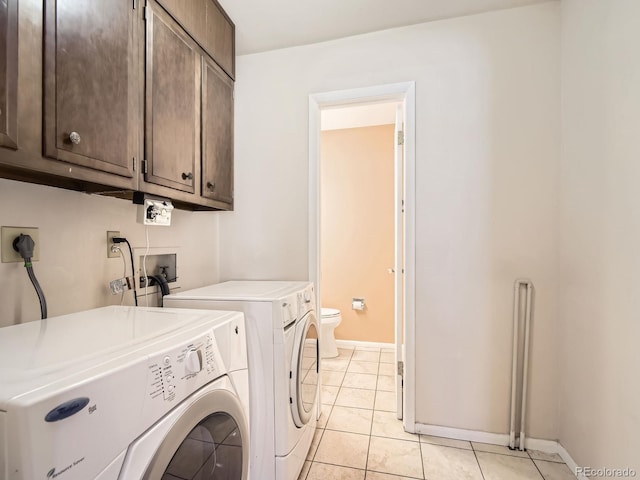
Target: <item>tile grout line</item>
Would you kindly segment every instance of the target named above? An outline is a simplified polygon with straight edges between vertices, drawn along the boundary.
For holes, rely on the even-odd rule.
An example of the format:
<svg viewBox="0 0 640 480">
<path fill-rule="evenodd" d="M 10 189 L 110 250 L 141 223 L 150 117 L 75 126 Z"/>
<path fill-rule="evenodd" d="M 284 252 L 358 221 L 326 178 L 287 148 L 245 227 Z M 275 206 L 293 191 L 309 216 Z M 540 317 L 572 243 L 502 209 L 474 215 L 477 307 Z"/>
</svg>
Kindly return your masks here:
<svg viewBox="0 0 640 480">
<path fill-rule="evenodd" d="M 537 464 L 533 458 L 532 459 L 530 453 L 529 455 L 529 459 L 531 460 L 539 474 L 541 479 L 544 480 L 545 480 L 545 476 L 544 475 L 541 471 Z"/>
<path fill-rule="evenodd" d="M 310 461 L 310 466 L 306 476 L 305 475 L 305 480 L 308 476 L 315 461 L 315 456 L 316 456 L 320 446 L 320 444 L 325 433 L 326 432 L 328 423 L 333 412 L 333 408 L 335 407 L 335 403 L 342 387 L 342 383 L 344 380 L 344 376 L 340 386 L 338 386 L 338 391 L 334 400 L 332 404 L 331 403 L 331 408 L 330 412 L 322 429 L 322 433 L 319 440 L 315 451 Z M 353 355 L 353 350 L 347 363 L 347 368 L 350 363 Z M 321 461 L 316 463 L 322 463 Z M 346 376 L 346 369 L 345 374 Z"/>
<path fill-rule="evenodd" d="M 369 462 L 369 457 L 371 445 L 371 441 L 373 437 L 373 427 L 375 407 L 376 400 L 377 394 L 377 390 L 374 390 L 373 405 L 371 411 L 372 412 L 371 417 L 371 423 L 369 435 L 369 440 L 368 444 L 366 461 L 365 468 L 365 480 L 366 480 Z M 376 377 L 376 388 L 377 386 L 377 375 Z M 379 365 L 378 368 L 379 371 Z"/>
<path fill-rule="evenodd" d="M 422 470 L 422 478 L 425 479 L 426 479 L 426 475 L 424 466 L 425 460 L 423 455 L 422 446 L 422 442 L 420 442 L 420 439 L 418 434 L 418 439 L 420 454 L 420 459 Z"/>
<path fill-rule="evenodd" d="M 322 462 L 313 462 L 315 463 L 323 465 L 328 465 L 340 468 L 355 470 L 365 472 L 365 476 L 366 474 L 366 470 L 361 468 L 351 467 L 343 465 L 335 464 L 336 463 Z"/>
<path fill-rule="evenodd" d="M 373 428 L 373 424 L 374 418 L 373 420 L 377 391 L 374 390 L 373 403 L 371 410 L 371 423 L 369 431 L 369 439 L 367 449 L 367 453 L 365 461 L 365 480 L 366 480 L 369 462 L 369 457 L 371 446 L 372 434 Z M 377 374 L 376 376 L 376 387 L 377 385 Z"/>
<path fill-rule="evenodd" d="M 473 444 L 473 442 L 469 442 L 471 446 L 477 464 L 483 480 L 486 480 L 483 470 L 478 458 L 476 450 Z"/>
</svg>

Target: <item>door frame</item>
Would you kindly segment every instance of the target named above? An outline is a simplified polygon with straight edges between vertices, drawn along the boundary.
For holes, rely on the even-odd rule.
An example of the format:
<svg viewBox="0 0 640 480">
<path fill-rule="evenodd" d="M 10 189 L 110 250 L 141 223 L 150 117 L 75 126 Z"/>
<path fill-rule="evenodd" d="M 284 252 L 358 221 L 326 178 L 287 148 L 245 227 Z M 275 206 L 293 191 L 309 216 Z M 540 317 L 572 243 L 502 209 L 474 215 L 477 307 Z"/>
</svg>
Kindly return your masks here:
<svg viewBox="0 0 640 480">
<path fill-rule="evenodd" d="M 317 319 L 321 318 L 319 310 L 321 305 L 320 258 L 321 233 L 320 164 L 321 109 L 327 107 L 357 105 L 366 103 L 390 101 L 404 102 L 405 108 L 404 140 L 405 144 L 405 225 L 404 248 L 405 253 L 404 346 L 404 392 L 403 425 L 406 431 L 415 433 L 415 180 L 416 176 L 415 147 L 416 143 L 415 126 L 415 81 L 328 92 L 309 95 L 309 245 L 309 280 L 315 283 L 317 303 Z"/>
</svg>

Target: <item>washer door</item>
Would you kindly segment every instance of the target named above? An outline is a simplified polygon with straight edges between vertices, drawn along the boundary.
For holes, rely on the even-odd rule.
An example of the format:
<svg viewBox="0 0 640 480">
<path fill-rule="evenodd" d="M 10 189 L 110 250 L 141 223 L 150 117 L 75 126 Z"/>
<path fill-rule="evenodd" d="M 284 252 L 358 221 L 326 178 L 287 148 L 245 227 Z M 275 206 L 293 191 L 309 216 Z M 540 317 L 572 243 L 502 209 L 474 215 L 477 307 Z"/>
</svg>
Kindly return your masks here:
<svg viewBox="0 0 640 480">
<path fill-rule="evenodd" d="M 312 416 L 317 394 L 319 374 L 318 367 L 319 352 L 318 347 L 318 324 L 314 312 L 309 312 L 297 325 L 292 360 L 291 358 L 290 402 L 293 418 L 297 427 L 302 427 L 308 423 Z"/>
<path fill-rule="evenodd" d="M 208 480 L 246 480 L 248 476 L 248 457 L 249 434 L 243 413 L 236 397 L 226 390 L 217 390 L 205 394 L 192 404 L 167 433 L 145 473 L 143 480 L 189 479 Z M 216 410 L 211 412 L 214 405 Z"/>
</svg>

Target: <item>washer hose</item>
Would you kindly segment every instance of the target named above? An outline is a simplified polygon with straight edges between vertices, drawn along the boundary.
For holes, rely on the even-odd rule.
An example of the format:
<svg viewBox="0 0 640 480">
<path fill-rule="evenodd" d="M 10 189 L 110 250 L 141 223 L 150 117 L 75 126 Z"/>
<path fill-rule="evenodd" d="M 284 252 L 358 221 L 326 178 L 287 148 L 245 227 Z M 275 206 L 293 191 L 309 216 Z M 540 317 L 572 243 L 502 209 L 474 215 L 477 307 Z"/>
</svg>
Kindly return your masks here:
<svg viewBox="0 0 640 480">
<path fill-rule="evenodd" d="M 170 294 L 170 290 L 169 285 L 166 279 L 161 275 L 148 275 L 147 277 L 149 280 L 149 285 L 157 284 L 159 286 L 161 293 L 161 306 L 163 306 L 163 297 Z"/>
</svg>

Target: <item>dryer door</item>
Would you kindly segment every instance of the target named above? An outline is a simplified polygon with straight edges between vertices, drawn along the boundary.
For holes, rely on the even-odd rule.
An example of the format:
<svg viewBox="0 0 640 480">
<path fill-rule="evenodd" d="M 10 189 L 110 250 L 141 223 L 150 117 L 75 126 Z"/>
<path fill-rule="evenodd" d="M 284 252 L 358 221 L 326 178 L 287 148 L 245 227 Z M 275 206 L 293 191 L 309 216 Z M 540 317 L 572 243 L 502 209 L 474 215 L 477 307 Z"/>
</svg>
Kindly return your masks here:
<svg viewBox="0 0 640 480">
<path fill-rule="evenodd" d="M 226 390 L 214 390 L 200 397 L 180 416 L 167 433 L 143 476 L 143 480 L 173 479 L 224 480 L 248 480 L 248 456 L 249 434 L 244 415 L 236 397 Z"/>
<path fill-rule="evenodd" d="M 293 354 L 291 361 L 291 378 L 290 389 L 292 414 L 296 426 L 300 428 L 307 424 L 311 418 L 313 413 L 317 394 L 319 374 L 318 359 L 319 354 L 318 343 L 318 324 L 313 310 L 303 317 L 296 326 Z"/>
</svg>

